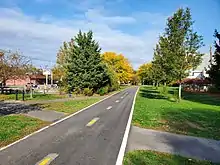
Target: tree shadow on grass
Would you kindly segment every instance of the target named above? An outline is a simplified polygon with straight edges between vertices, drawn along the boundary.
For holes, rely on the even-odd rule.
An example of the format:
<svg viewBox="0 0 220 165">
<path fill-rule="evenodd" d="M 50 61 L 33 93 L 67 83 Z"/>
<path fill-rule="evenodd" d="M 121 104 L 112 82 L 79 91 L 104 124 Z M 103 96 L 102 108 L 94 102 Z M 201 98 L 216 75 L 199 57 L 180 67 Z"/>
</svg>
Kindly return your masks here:
<svg viewBox="0 0 220 165">
<path fill-rule="evenodd" d="M 183 93 L 183 97 L 186 101 L 187 100 L 200 103 L 205 104 L 211 105 L 220 106 L 220 98 L 212 96 L 206 93 L 195 93 L 184 91 Z"/>
<path fill-rule="evenodd" d="M 140 96 L 145 97 L 151 99 L 166 99 L 168 98 L 164 96 L 159 93 L 159 91 L 155 90 L 154 90 L 151 88 L 143 88 L 142 90 L 141 88 L 139 92 Z"/>
<path fill-rule="evenodd" d="M 182 99 L 186 100 L 203 104 L 213 105 L 216 106 L 220 106 L 220 98 L 216 97 L 206 93 L 195 93 L 184 91 L 182 91 Z M 145 97 L 151 99 L 165 99 L 173 102 L 173 100 L 171 100 L 167 97 L 160 94 L 156 89 L 152 89 L 152 87 L 146 87 L 142 89 L 140 89 L 140 96 Z M 178 92 L 178 88 L 169 88 L 168 90 L 168 94 L 174 96 L 174 98 L 177 98 Z"/>
<path fill-rule="evenodd" d="M 0 102 L 0 116 L 8 115 L 13 114 L 28 113 L 29 111 L 33 111 L 40 110 L 42 109 L 38 106 L 34 105 L 28 105 L 17 103 L 8 103 L 1 101 Z"/>
<path fill-rule="evenodd" d="M 203 109 L 199 108 L 187 109 L 183 108 L 179 109 L 175 109 L 174 107 L 170 107 L 169 109 L 165 109 L 161 114 L 162 120 L 163 118 L 164 123 L 162 123 L 162 127 L 167 131 L 183 134 L 195 136 L 199 136 L 207 138 L 217 139 L 220 140 L 220 111 L 216 111 L 211 109 Z"/>
<path fill-rule="evenodd" d="M 211 109 L 202 110 L 204 109 L 195 109 L 191 110 L 187 109 L 179 109 L 169 108 L 164 111 L 161 115 L 162 119 L 167 123 L 163 123 L 161 127 L 166 131 L 169 132 L 194 136 L 194 137 L 178 136 L 174 136 L 170 134 L 163 133 L 156 137 L 167 144 L 172 152 L 173 153 L 187 157 L 200 159 L 201 160 L 208 160 L 214 162 L 220 162 L 220 111 L 216 111 Z M 214 141 L 210 140 L 203 139 L 203 138 L 215 139 Z M 201 139 L 197 139 L 196 137 L 201 137 Z"/>
</svg>

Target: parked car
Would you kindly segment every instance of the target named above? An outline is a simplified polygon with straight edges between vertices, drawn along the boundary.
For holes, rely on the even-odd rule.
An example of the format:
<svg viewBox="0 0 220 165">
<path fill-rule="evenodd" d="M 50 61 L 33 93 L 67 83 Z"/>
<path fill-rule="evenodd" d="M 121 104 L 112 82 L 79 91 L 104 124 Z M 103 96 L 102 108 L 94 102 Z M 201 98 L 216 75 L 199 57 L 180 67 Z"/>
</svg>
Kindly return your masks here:
<svg viewBox="0 0 220 165">
<path fill-rule="evenodd" d="M 30 88 L 31 85 L 32 87 L 33 88 L 37 88 L 39 86 L 37 84 L 29 83 L 27 83 L 26 87 L 29 88 Z"/>
</svg>

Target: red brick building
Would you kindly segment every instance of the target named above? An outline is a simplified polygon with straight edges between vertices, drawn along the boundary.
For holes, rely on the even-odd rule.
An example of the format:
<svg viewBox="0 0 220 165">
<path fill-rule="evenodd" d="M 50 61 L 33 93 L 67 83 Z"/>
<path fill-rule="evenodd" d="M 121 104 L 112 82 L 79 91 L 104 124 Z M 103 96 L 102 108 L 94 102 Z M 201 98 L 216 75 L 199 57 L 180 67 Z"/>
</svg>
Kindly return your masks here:
<svg viewBox="0 0 220 165">
<path fill-rule="evenodd" d="M 30 76 L 26 76 L 22 78 L 10 79 L 6 81 L 6 86 L 23 86 L 29 84 L 27 83 L 31 83 L 35 85 L 43 85 L 46 81 L 46 76 L 42 75 L 32 75 Z"/>
</svg>

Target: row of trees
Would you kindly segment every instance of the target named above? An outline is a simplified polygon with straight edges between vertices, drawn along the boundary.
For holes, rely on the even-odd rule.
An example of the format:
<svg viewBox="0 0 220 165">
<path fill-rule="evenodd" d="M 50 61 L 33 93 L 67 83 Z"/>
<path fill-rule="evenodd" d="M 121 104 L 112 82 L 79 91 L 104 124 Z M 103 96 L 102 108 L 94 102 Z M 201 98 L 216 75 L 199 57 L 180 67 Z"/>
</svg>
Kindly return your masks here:
<svg viewBox="0 0 220 165">
<path fill-rule="evenodd" d="M 125 58 L 122 54 L 118 54 L 118 55 L 114 52 L 105 52 L 105 53 L 101 55 L 103 59 L 103 60 L 116 74 L 119 82 L 122 83 L 126 84 L 131 81 L 132 77 L 134 73 L 133 69 L 127 58 Z"/>
<path fill-rule="evenodd" d="M 126 83 L 130 82 L 132 78 L 133 70 L 131 65 L 127 59 L 121 54 L 117 55 L 116 53 L 112 52 L 107 52 L 101 55 L 101 49 L 98 43 L 93 38 L 93 32 L 83 33 L 81 31 L 69 42 L 64 42 L 59 51 L 57 55 L 57 65 L 53 71 L 55 76 L 60 78 L 60 83 L 66 90 L 70 91 L 74 91 L 77 93 L 81 93 L 85 90 L 86 91 L 90 91 L 90 93 L 97 92 L 104 92 L 104 93 L 118 89 L 120 83 Z"/>
<path fill-rule="evenodd" d="M 179 81 L 179 99 L 181 99 L 181 88 L 182 80 L 187 76 L 190 69 L 195 69 L 201 63 L 203 54 L 199 52 L 199 48 L 204 45 L 202 41 L 203 37 L 197 34 L 198 33 L 193 31 L 193 26 L 194 20 L 193 22 L 189 7 L 185 9 L 181 8 L 172 15 L 174 16 L 168 18 L 166 26 L 165 31 L 159 38 L 159 40 L 154 51 L 154 55 L 152 63 L 142 65 L 139 69 L 139 74 L 141 78 L 142 76 L 142 81 L 146 81 L 156 83 L 154 84 L 162 83 L 165 85 L 173 81 Z"/>
<path fill-rule="evenodd" d="M 147 63 L 143 64 L 139 67 L 137 72 L 139 79 L 139 80 L 143 85 L 152 84 L 153 84 L 153 78 L 152 67 L 152 63 Z"/>
<path fill-rule="evenodd" d="M 211 53 L 210 65 L 206 70 L 209 75 L 209 78 L 207 79 L 202 80 L 200 79 L 193 79 L 195 80 L 190 79 L 186 79 L 182 80 L 182 83 L 191 84 L 210 84 L 210 83 L 214 84 L 216 89 L 219 90 L 220 88 L 220 35 L 217 30 L 215 30 L 214 37 L 217 39 L 214 44 L 215 48 L 214 54 Z M 163 71 L 162 68 L 163 65 L 162 61 L 160 65 L 159 60 L 157 62 L 155 59 L 154 64 L 154 68 L 152 68 L 152 63 L 147 63 L 140 66 L 138 70 L 138 75 L 140 79 L 142 84 L 152 84 L 156 82 L 158 83 L 161 82 L 165 82 L 166 84 L 166 81 L 161 81 L 164 80 L 164 79 L 165 74 L 168 78 L 168 75 L 166 75 L 166 72 L 161 72 Z M 174 82 L 177 82 L 176 79 L 174 79 Z M 155 58 L 161 59 L 156 56 Z M 187 72 L 183 72 L 186 74 L 187 76 Z M 172 77 L 171 75 L 171 80 L 173 80 Z M 170 82 L 169 80 L 168 83 Z M 158 74 L 157 72 L 158 70 Z"/>
<path fill-rule="evenodd" d="M 76 37 L 72 38 L 70 42 L 64 42 L 59 51 L 57 55 L 57 65 L 52 69 L 53 75 L 55 80 L 59 80 L 59 85 L 67 91 L 74 91 L 80 94 L 85 89 L 87 89 L 87 93 L 91 93 L 100 91 L 105 93 L 119 88 L 119 84 L 126 84 L 131 82 L 134 76 L 134 72 L 132 67 L 127 58 L 126 58 L 121 54 L 117 54 L 113 52 L 106 52 L 103 54 L 101 54 L 101 49 L 98 43 L 93 38 L 93 34 L 91 30 L 87 33 L 83 33 L 80 31 Z M 23 78 L 35 74 L 39 74 L 39 70 L 31 64 L 31 59 L 23 55 L 17 51 L 15 52 L 10 51 L 0 50 L 0 81 L 1 85 L 5 86 L 7 79 L 16 79 Z"/>
</svg>

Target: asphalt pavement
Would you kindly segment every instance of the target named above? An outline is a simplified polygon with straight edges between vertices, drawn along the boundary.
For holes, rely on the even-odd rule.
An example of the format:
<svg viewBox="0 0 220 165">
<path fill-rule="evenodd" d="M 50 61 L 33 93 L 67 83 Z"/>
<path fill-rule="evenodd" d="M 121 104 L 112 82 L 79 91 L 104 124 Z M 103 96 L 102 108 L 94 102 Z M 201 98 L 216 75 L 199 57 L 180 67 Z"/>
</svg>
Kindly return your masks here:
<svg viewBox="0 0 220 165">
<path fill-rule="evenodd" d="M 202 160 L 208 160 L 212 162 L 219 163 L 220 161 L 220 141 L 215 140 L 211 139 L 207 139 L 199 137 L 197 137 L 182 135 L 154 130 L 141 128 L 133 126 L 132 125 L 127 147 L 127 151 L 140 150 L 150 150 L 167 153 L 179 155 L 186 157 L 191 158 Z"/>
<path fill-rule="evenodd" d="M 84 111 L 42 131 L 5 149 L 0 152 L 0 164 L 3 165 L 76 165 L 115 165 L 120 148 L 127 123 L 136 91 L 138 87 L 133 87 L 124 90 L 101 102 L 89 108 Z"/>
</svg>

